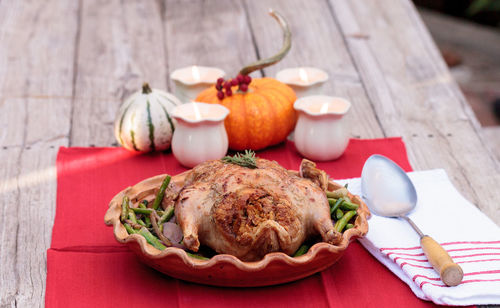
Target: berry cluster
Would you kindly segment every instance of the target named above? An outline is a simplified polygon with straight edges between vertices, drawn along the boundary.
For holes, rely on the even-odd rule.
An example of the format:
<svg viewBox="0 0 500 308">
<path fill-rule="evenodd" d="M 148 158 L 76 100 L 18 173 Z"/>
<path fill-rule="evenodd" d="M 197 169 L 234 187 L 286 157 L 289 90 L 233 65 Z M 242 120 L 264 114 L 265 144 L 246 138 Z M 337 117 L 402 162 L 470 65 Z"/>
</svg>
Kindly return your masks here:
<svg viewBox="0 0 500 308">
<path fill-rule="evenodd" d="M 242 92 L 248 92 L 248 86 L 253 78 L 247 75 L 243 75 L 239 74 L 236 78 L 230 79 L 226 81 L 222 78 L 218 78 L 215 86 L 217 90 L 217 97 L 221 100 L 226 96 L 232 96 L 232 86 L 239 86 L 238 90 Z"/>
</svg>

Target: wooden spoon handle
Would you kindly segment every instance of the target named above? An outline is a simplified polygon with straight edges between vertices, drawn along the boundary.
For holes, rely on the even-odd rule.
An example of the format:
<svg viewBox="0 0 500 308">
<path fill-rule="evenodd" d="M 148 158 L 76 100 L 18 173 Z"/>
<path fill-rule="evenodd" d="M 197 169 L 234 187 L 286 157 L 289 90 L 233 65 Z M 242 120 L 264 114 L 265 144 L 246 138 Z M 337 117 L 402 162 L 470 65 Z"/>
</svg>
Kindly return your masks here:
<svg viewBox="0 0 500 308">
<path fill-rule="evenodd" d="M 425 234 L 421 239 L 421 245 L 423 250 L 429 261 L 433 267 L 440 275 L 441 279 L 446 285 L 450 286 L 454 286 L 459 285 L 463 278 L 463 273 L 462 269 L 458 264 L 454 263 L 452 259 L 444 248 L 440 244 L 430 237 Z"/>
</svg>

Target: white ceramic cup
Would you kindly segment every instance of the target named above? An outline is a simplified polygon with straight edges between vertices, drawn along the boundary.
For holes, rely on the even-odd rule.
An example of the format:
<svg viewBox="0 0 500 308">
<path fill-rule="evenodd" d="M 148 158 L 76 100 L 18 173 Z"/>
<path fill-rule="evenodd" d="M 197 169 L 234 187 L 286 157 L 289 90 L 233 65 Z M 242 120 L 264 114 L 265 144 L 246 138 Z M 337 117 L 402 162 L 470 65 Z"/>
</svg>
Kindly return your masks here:
<svg viewBox="0 0 500 308">
<path fill-rule="evenodd" d="M 177 69 L 171 73 L 170 78 L 175 82 L 175 96 L 179 98 L 184 103 L 194 101 L 198 95 L 200 93 L 207 88 L 216 83 L 217 79 L 224 76 L 225 72 L 219 68 L 200 66 L 190 66 L 178 69 Z"/>
<path fill-rule="evenodd" d="M 216 104 L 198 103 L 188 103 L 176 107 L 172 112 L 172 117 L 177 120 L 177 125 L 172 138 L 172 151 L 177 160 L 184 166 L 190 168 L 208 160 L 220 159 L 226 155 L 228 148 L 228 137 L 224 125 L 224 121 L 229 113 L 229 109 L 221 105 Z"/>
<path fill-rule="evenodd" d="M 276 79 L 292 87 L 298 98 L 305 97 L 310 95 L 317 94 L 321 93 L 321 89 L 323 85 L 329 78 L 328 73 L 320 69 L 312 67 L 298 67 L 296 68 L 289 68 L 281 70 L 276 74 Z"/>
<path fill-rule="evenodd" d="M 349 140 L 349 134 L 347 128 L 344 123 L 344 117 L 348 112 L 352 104 L 343 98 L 320 95 L 302 97 L 294 103 L 294 108 L 298 113 L 298 120 L 294 132 L 294 140 L 296 148 L 303 156 L 309 159 L 317 161 L 322 161 L 333 160 L 341 156 L 347 147 Z"/>
</svg>

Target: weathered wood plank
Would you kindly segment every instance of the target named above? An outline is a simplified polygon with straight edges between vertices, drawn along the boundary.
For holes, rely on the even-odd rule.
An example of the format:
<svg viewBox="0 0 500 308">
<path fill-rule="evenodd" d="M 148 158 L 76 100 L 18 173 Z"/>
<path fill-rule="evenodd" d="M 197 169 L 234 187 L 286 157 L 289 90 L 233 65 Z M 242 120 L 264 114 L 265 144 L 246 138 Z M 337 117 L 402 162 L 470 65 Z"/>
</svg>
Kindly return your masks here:
<svg viewBox="0 0 500 308">
<path fill-rule="evenodd" d="M 188 65 L 201 65 L 218 67 L 224 70 L 229 78 L 235 76 L 241 68 L 257 59 L 244 9 L 240 1 L 221 0 L 217 1 L 204 1 L 200 0 L 192 1 L 168 0 L 165 6 L 165 18 L 166 46 L 169 72 Z M 173 89 L 173 84 L 170 80 L 171 89 Z M 255 76 L 261 76 L 257 72 Z"/>
<path fill-rule="evenodd" d="M 51 1 L 47 3 L 32 1 L 11 1 L 0 1 L 0 92 L 1 96 L 16 97 L 21 97 L 29 95 L 34 96 L 70 97 L 72 92 L 67 82 L 72 80 L 72 66 L 68 67 L 66 62 L 61 60 L 69 58 L 67 45 L 73 45 L 74 38 L 67 35 L 73 33 L 77 19 L 74 12 L 79 3 L 65 3 L 61 1 Z"/>
<path fill-rule="evenodd" d="M 74 109 L 72 115 L 72 129 L 70 142 L 72 146 L 109 146 L 115 143 L 113 128 L 116 113 L 123 100 L 133 92 L 138 90 L 144 81 L 150 82 L 151 86 L 166 89 L 166 59 L 163 46 L 164 36 L 162 30 L 161 7 L 156 1 L 121 1 L 117 0 L 109 1 L 87 0 L 82 2 L 80 38 L 77 43 L 78 53 L 74 100 Z"/>
<path fill-rule="evenodd" d="M 482 127 L 493 126 L 500 126 L 500 120 L 493 112 L 493 101 L 500 96 L 500 56 L 500 31 L 494 28 L 481 25 L 427 10 L 420 9 L 419 13 L 439 47 L 442 51 L 455 53 L 460 57 L 461 63 L 450 70 L 466 97 Z M 494 144 L 499 141 L 500 137 L 495 138 L 483 138 L 484 142 L 493 150 L 499 148 Z M 500 152 L 496 151 L 496 157 L 500 156 Z M 482 128 L 481 135 L 485 135 Z"/>
<path fill-rule="evenodd" d="M 53 0 L 41 2 L 0 1 L 0 157 L 0 212 L 0 307 L 32 307 L 43 306 L 46 272 L 46 249 L 49 247 L 55 207 L 56 191 L 55 157 L 59 146 L 68 144 L 70 122 L 74 45 L 77 27 L 78 2 Z"/>
<path fill-rule="evenodd" d="M 352 137 L 372 138 L 384 136 L 376 116 L 366 94 L 357 71 L 346 47 L 344 39 L 331 15 L 329 6 L 326 1 L 275 0 L 263 2 L 247 0 L 245 3 L 259 53 L 262 58 L 272 55 L 281 48 L 282 40 L 281 30 L 274 20 L 267 14 L 268 9 L 272 8 L 279 12 L 289 21 L 292 33 L 292 47 L 288 55 L 280 62 L 270 67 L 265 69 L 266 76 L 274 77 L 279 70 L 289 67 L 310 66 L 321 68 L 329 73 L 329 80 L 318 90 L 321 94 L 344 97 L 352 102 L 352 108 L 347 118 L 348 123 Z"/>
<path fill-rule="evenodd" d="M 21 149 L 18 158 L 18 177 L 8 179 L 7 184 L 15 179 L 15 187 L 19 196 L 14 202 L 5 204 L 6 209 L 17 207 L 17 237 L 15 237 L 16 245 L 16 273 L 18 274 L 17 289 L 15 300 L 19 307 L 43 306 L 43 299 L 45 294 L 46 264 L 46 250 L 50 245 L 56 202 L 56 172 L 55 163 L 58 147 L 68 145 L 67 135 L 69 131 L 70 99 L 51 99 L 47 100 L 27 99 L 27 109 L 29 113 L 27 125 L 28 133 L 25 140 L 25 146 Z M 52 126 L 50 130 L 45 129 Z"/>
<path fill-rule="evenodd" d="M 15 189 L 6 189 L 5 186 L 15 187 L 15 180 L 18 174 L 19 158 L 21 151 L 20 147 L 7 150 L 2 150 L 0 157 L 2 162 L 11 162 L 9 163 L 1 163 L 2 171 L 0 186 L 2 205 L 1 203 L 0 228 L 0 307 L 5 307 L 13 305 L 16 301 L 16 297 L 18 290 L 18 283 L 20 279 L 20 275 L 17 271 L 18 264 L 17 253 L 17 241 L 19 230 L 19 225 L 17 220 L 18 214 L 17 210 L 11 211 L 8 205 L 12 204 L 17 205 L 19 198 L 19 192 Z M 8 183 L 14 183 L 9 185 Z"/>
<path fill-rule="evenodd" d="M 330 1 L 335 17 L 338 21 L 348 47 L 385 133 L 389 136 L 402 135 L 407 145 L 410 159 L 416 169 L 444 168 L 462 194 L 480 208 L 498 224 L 500 220 L 500 213 L 497 200 L 500 200 L 500 190 L 492 189 L 500 180 L 499 164 L 482 142 L 477 129 L 478 125 L 462 94 L 447 69 L 435 45 L 412 4 L 408 1 L 359 2 L 341 1 Z M 352 37 L 352 33 L 363 33 L 369 36 L 369 40 L 359 40 Z M 382 7 L 391 7 L 383 11 Z"/>
<path fill-rule="evenodd" d="M 495 126 L 491 127 L 483 127 L 481 130 L 481 135 L 483 139 L 488 146 L 496 157 L 497 161 L 500 161 L 500 126 Z"/>
</svg>

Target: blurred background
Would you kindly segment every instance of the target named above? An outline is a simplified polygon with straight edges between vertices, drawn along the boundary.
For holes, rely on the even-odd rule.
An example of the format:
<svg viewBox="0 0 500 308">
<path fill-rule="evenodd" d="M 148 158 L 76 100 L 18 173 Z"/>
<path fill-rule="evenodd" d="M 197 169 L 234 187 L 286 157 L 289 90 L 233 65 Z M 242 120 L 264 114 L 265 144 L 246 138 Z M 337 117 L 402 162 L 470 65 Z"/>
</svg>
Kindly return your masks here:
<svg viewBox="0 0 500 308">
<path fill-rule="evenodd" d="M 451 71 L 465 95 L 482 127 L 500 126 L 500 0 L 413 0 L 420 12 L 423 19 L 440 50 Z"/>
</svg>

